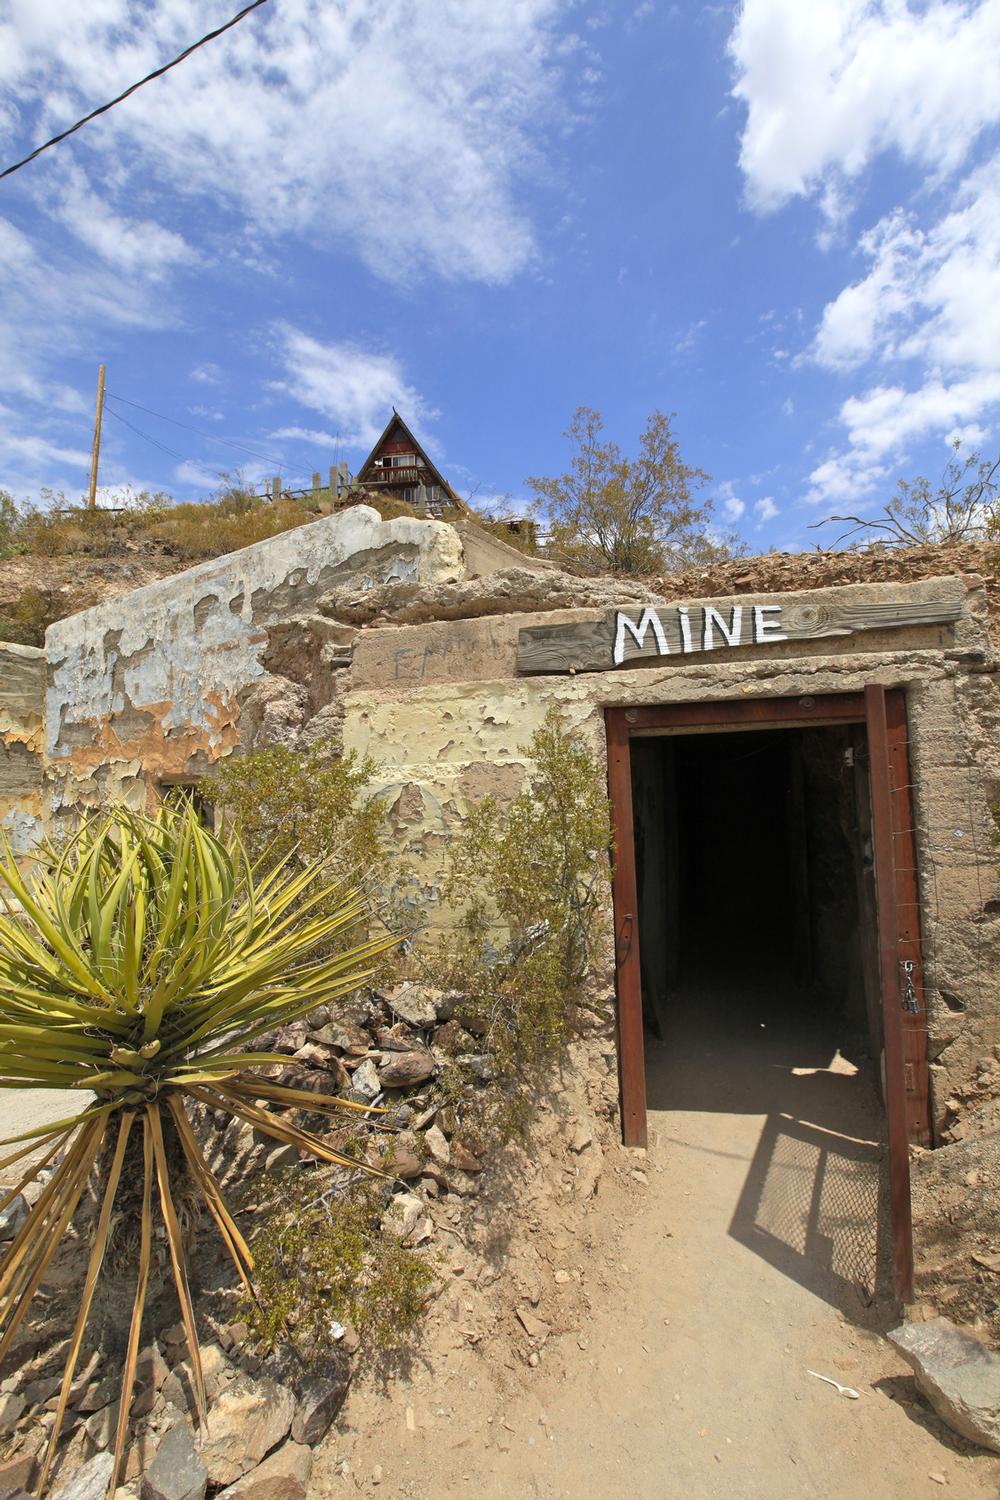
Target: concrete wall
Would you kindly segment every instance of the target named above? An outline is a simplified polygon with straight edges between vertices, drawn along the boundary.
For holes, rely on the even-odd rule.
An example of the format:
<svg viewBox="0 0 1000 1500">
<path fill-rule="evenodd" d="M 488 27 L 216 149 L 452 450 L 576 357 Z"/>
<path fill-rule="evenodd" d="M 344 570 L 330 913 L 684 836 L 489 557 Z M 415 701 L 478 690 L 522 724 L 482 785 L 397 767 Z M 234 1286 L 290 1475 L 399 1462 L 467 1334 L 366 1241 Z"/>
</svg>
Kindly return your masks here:
<svg viewBox="0 0 1000 1500">
<path fill-rule="evenodd" d="M 821 605 L 841 600 L 962 598 L 965 612 L 955 626 L 912 628 L 800 644 L 782 643 L 601 673 L 516 679 L 514 667 L 517 631 L 525 623 L 596 617 L 587 611 L 398 627 L 371 632 L 358 642 L 351 687 L 344 695 L 344 747 L 372 755 L 383 767 L 382 787 L 395 837 L 419 873 L 425 899 L 435 901 L 449 840 L 478 797 L 490 792 L 502 800 L 516 794 L 529 767 L 523 749 L 551 704 L 559 707 L 569 728 L 585 740 L 604 774 L 606 750 L 603 710 L 607 707 L 775 697 L 788 698 L 857 691 L 870 681 L 906 689 L 916 810 L 932 1070 L 939 1113 L 950 1090 L 1000 1038 L 1000 903 L 989 799 L 1000 787 L 1000 712 L 982 588 L 953 577 L 909 584 L 863 585 L 798 595 L 797 602 Z M 612 954 L 607 951 L 602 965 L 603 983 L 612 985 Z M 730 601 L 708 601 L 725 611 Z"/>
<path fill-rule="evenodd" d="M 43 774 L 42 747 L 45 683 L 45 653 L 39 649 L 0 642 L 0 824 L 15 849 L 27 850 L 42 832 L 42 786 Z"/>
<path fill-rule="evenodd" d="M 313 611 L 319 597 L 339 584 L 362 592 L 377 585 L 404 582 L 431 584 L 463 576 L 462 548 L 454 530 L 440 523 L 406 518 L 384 523 L 373 509 L 359 506 L 168 578 L 51 626 L 46 639 L 49 673 L 46 709 L 46 752 L 51 809 L 96 805 L 110 797 L 143 804 L 150 779 L 173 780 L 201 774 L 213 761 L 241 745 L 240 720 L 246 694 L 268 677 L 269 626 L 278 622 L 287 630 Z M 316 641 L 316 649 L 338 645 L 335 626 Z"/>
</svg>

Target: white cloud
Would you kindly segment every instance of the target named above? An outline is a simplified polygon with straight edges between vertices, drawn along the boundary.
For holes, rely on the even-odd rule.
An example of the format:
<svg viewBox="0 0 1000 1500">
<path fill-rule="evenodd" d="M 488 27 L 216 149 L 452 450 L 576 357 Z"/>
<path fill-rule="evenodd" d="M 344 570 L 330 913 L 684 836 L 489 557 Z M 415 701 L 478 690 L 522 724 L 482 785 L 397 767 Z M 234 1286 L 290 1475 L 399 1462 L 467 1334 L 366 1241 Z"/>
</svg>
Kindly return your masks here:
<svg viewBox="0 0 1000 1500">
<path fill-rule="evenodd" d="M 288 440 L 299 441 L 313 445 L 328 447 L 336 445 L 338 441 L 337 435 L 323 430 L 311 429 L 298 426 L 287 426 L 268 433 L 268 440 Z"/>
<path fill-rule="evenodd" d="M 397 360 L 392 355 L 369 352 L 349 342 L 322 342 L 286 323 L 275 327 L 287 378 L 275 384 L 300 404 L 323 415 L 336 425 L 341 441 L 348 446 L 370 448 L 380 434 L 395 407 L 409 426 L 416 428 L 432 420 L 436 413 L 430 409 L 418 391 L 407 383 Z"/>
<path fill-rule="evenodd" d="M 569 0 L 523 0 L 499 7 L 490 0 L 385 0 L 375 7 L 367 0 L 287 0 L 262 10 L 76 137 L 77 162 L 103 155 L 102 187 L 110 176 L 121 202 L 153 185 L 209 203 L 215 212 L 230 210 L 268 237 L 304 233 L 349 243 L 377 274 L 405 282 L 429 269 L 447 277 L 504 282 L 529 264 L 535 252 L 533 229 L 519 203 L 520 184 L 534 168 L 547 121 L 566 123 L 553 106 L 564 68 L 580 65 L 555 46 L 553 24 L 569 7 Z M 138 7 L 124 0 L 68 8 L 62 0 L 9 0 L 0 30 L 0 86 L 9 136 L 18 116 L 22 143 L 51 133 L 191 42 L 203 27 L 203 9 L 185 0 Z M 143 220 L 142 231 L 161 259 L 180 256 L 181 247 L 156 235 L 156 226 Z"/>
<path fill-rule="evenodd" d="M 200 383 L 218 384 L 222 376 L 222 372 L 219 366 L 212 362 L 206 362 L 190 370 L 190 379 Z"/>
<path fill-rule="evenodd" d="M 812 472 L 810 498 L 820 503 L 865 497 L 885 478 L 892 460 L 923 439 L 935 438 L 977 446 L 986 438 L 1000 405 L 1000 159 L 1000 155 L 973 171 L 956 189 L 949 211 L 926 229 L 897 210 L 861 238 L 861 249 L 871 263 L 868 275 L 839 294 L 825 309 L 812 351 L 816 363 L 831 369 L 869 367 L 881 376 L 842 403 L 839 414 L 848 443 Z"/>
<path fill-rule="evenodd" d="M 959 187 L 949 213 L 925 230 L 897 210 L 861 237 L 860 248 L 872 265 L 866 277 L 846 289 L 826 307 L 815 343 L 815 358 L 829 367 L 848 366 L 870 359 L 915 358 L 945 369 L 992 370 L 1000 359 L 1000 155 L 976 170 Z"/>
<path fill-rule="evenodd" d="M 793 399 L 789 397 L 782 402 L 781 411 L 784 416 L 790 417 L 794 414 L 795 408 Z"/>
<path fill-rule="evenodd" d="M 825 307 L 808 357 L 833 372 L 859 371 L 858 386 L 838 407 L 843 436 L 811 471 L 808 498 L 817 505 L 855 502 L 884 489 L 894 470 L 920 442 L 957 436 L 976 444 L 987 438 L 1000 403 L 1000 153 L 983 157 L 984 133 L 1000 122 L 1000 0 L 759 0 L 745 0 L 729 45 L 738 72 L 734 91 L 748 109 L 740 152 L 748 197 L 758 209 L 773 210 L 794 196 L 811 196 L 843 241 L 854 182 L 879 156 L 895 155 L 921 166 L 926 180 L 939 192 L 958 176 L 943 210 L 928 212 L 940 196 L 917 193 L 908 207 L 895 206 L 859 236 L 857 249 L 867 269 Z M 968 165 L 977 146 L 979 162 Z"/>
<path fill-rule="evenodd" d="M 179 483 L 193 487 L 201 491 L 213 491 L 219 487 L 221 476 L 219 469 L 211 469 L 201 463 L 191 460 L 185 460 L 174 469 L 174 476 Z"/>
<path fill-rule="evenodd" d="M 754 506 L 754 511 L 758 519 L 757 529 L 776 517 L 780 512 L 772 497 L 768 496 L 756 502 Z"/>
<path fill-rule="evenodd" d="M 735 482 L 727 479 L 719 484 L 717 490 L 717 497 L 722 506 L 726 519 L 731 523 L 737 522 L 744 514 L 746 510 L 746 503 L 735 494 Z"/>
<path fill-rule="evenodd" d="M 83 485 L 87 474 L 94 403 L 94 388 L 83 392 L 49 377 L 49 368 L 67 355 L 93 351 L 95 327 L 104 332 L 165 326 L 171 316 L 167 305 L 139 278 L 126 278 L 87 255 L 66 256 L 53 249 L 43 253 L 18 227 L 0 217 L 0 264 L 3 268 L 3 295 L 0 301 L 0 363 L 4 369 L 8 410 L 0 419 L 1 484 L 18 492 L 35 492 L 43 484 Z"/>
<path fill-rule="evenodd" d="M 43 197 L 50 205 L 54 214 L 80 242 L 95 252 L 104 261 L 124 274 L 158 282 L 176 266 L 197 261 L 196 253 L 181 235 L 148 219 L 137 219 L 115 212 L 108 201 L 90 187 L 83 172 L 75 167 L 64 171 L 61 183 L 53 189 L 53 181 L 48 181 Z"/>
<path fill-rule="evenodd" d="M 763 209 L 774 209 L 794 196 L 825 192 L 827 215 L 842 215 L 844 187 L 881 152 L 892 150 L 936 174 L 959 168 L 982 131 L 1000 120 L 1000 0 L 931 0 L 921 4 L 893 0 L 745 0 L 729 44 L 738 75 L 733 92 L 748 109 L 741 145 L 741 163 L 752 203 Z"/>
<path fill-rule="evenodd" d="M 678 336 L 674 344 L 674 352 L 682 355 L 692 352 L 698 342 L 701 332 L 706 327 L 706 319 L 699 319 L 691 322 Z"/>
</svg>

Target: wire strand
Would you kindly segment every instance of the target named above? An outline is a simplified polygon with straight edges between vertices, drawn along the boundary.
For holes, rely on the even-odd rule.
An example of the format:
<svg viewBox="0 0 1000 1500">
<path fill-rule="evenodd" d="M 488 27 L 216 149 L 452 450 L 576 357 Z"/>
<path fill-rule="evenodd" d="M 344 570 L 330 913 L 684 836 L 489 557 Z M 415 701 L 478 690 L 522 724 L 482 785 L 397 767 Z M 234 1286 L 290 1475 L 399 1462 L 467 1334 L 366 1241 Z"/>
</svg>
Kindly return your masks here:
<svg viewBox="0 0 1000 1500">
<path fill-rule="evenodd" d="M 234 441 L 206 432 L 191 425 L 144 406 L 134 401 L 111 392 L 105 392 L 105 400 L 112 399 L 197 435 L 208 441 L 227 446 L 291 473 L 307 474 L 313 472 L 299 466 L 290 465 L 284 460 L 260 453 Z"/>
<path fill-rule="evenodd" d="M 146 84 L 162 76 L 207 43 L 230 29 L 267 0 L 253 0 L 248 5 L 223 25 L 210 32 L 188 47 L 172 60 L 156 69 L 137 82 L 113 99 L 90 112 L 71 126 L 53 137 L 35 149 L 22 159 L 0 172 L 0 181 L 28 164 L 45 151 L 61 142 L 88 123 L 125 100 Z"/>
<path fill-rule="evenodd" d="M 164 453 L 182 462 L 195 462 L 189 456 L 179 453 L 163 444 L 149 434 L 136 427 L 112 408 L 106 407 L 106 412 L 136 434 Z"/>
</svg>

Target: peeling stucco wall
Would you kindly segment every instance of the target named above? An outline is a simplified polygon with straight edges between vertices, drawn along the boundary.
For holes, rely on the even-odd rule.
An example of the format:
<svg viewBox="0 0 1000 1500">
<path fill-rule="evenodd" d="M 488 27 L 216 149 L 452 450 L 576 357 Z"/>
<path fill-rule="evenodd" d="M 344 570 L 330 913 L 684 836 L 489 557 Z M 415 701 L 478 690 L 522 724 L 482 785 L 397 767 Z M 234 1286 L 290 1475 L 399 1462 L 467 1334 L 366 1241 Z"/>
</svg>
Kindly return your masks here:
<svg viewBox="0 0 1000 1500">
<path fill-rule="evenodd" d="M 983 591 L 975 580 L 946 578 L 910 584 L 862 585 L 796 594 L 796 602 L 820 606 L 842 601 L 961 599 L 965 608 L 957 623 L 739 650 L 608 672 L 518 679 L 515 674 L 517 632 L 540 617 L 554 623 L 598 617 L 585 611 L 387 628 L 362 636 L 356 649 L 352 685 L 343 697 L 345 748 L 372 755 L 382 765 L 381 793 L 388 805 L 391 827 L 433 914 L 449 841 L 478 798 L 489 792 L 503 800 L 515 795 L 529 768 L 522 750 L 553 704 L 606 768 L 605 707 L 758 698 L 793 698 L 858 691 L 870 682 L 907 692 L 921 893 L 932 1076 L 939 1113 L 949 1091 L 1000 1038 L 1000 901 L 989 799 L 1000 792 L 1000 701 Z M 601 965 L 606 984 L 612 984 L 612 953 L 606 952 Z M 723 612 L 730 600 L 711 600 Z"/>
<path fill-rule="evenodd" d="M 22 851 L 29 849 L 42 832 L 42 749 L 45 683 L 45 652 L 37 648 L 1 643 L 0 648 L 0 823 L 15 849 Z"/>
<path fill-rule="evenodd" d="M 247 691 L 267 677 L 268 626 L 307 614 L 323 594 L 338 585 L 358 592 L 395 582 L 432 584 L 462 577 L 462 546 L 455 531 L 442 523 L 406 518 L 384 522 L 372 508 L 359 506 L 174 576 L 52 625 L 46 639 L 49 673 L 45 718 L 48 792 L 53 809 L 95 803 L 111 795 L 141 803 L 149 778 L 178 779 L 203 772 L 215 759 L 240 745 L 241 703 Z"/>
</svg>

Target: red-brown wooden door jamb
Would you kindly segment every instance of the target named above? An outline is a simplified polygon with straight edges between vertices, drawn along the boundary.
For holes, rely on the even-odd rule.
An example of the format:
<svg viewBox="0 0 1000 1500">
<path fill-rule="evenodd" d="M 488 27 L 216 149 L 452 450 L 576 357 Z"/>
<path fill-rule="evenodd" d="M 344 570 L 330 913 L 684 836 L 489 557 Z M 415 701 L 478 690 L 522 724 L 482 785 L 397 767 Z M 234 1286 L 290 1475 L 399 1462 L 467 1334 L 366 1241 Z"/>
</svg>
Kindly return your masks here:
<svg viewBox="0 0 1000 1500">
<path fill-rule="evenodd" d="M 635 859 L 630 744 L 630 725 L 624 709 L 607 711 L 608 779 L 612 816 L 614 851 L 613 908 L 618 1010 L 620 1092 L 624 1145 L 645 1147 L 647 1140 L 646 1097 L 636 863 Z"/>
<path fill-rule="evenodd" d="M 864 692 L 803 698 L 607 709 L 608 778 L 615 851 L 613 893 L 622 1128 L 626 1146 L 645 1146 L 647 1138 L 644 1044 L 631 774 L 630 736 L 660 730 L 707 732 L 730 726 L 804 727 L 838 723 L 864 723 L 868 740 L 879 939 L 894 1285 L 899 1300 L 912 1301 L 913 1271 L 908 1144 L 931 1144 L 928 1067 L 921 959 L 919 901 L 904 692 L 871 684 Z"/>
</svg>

